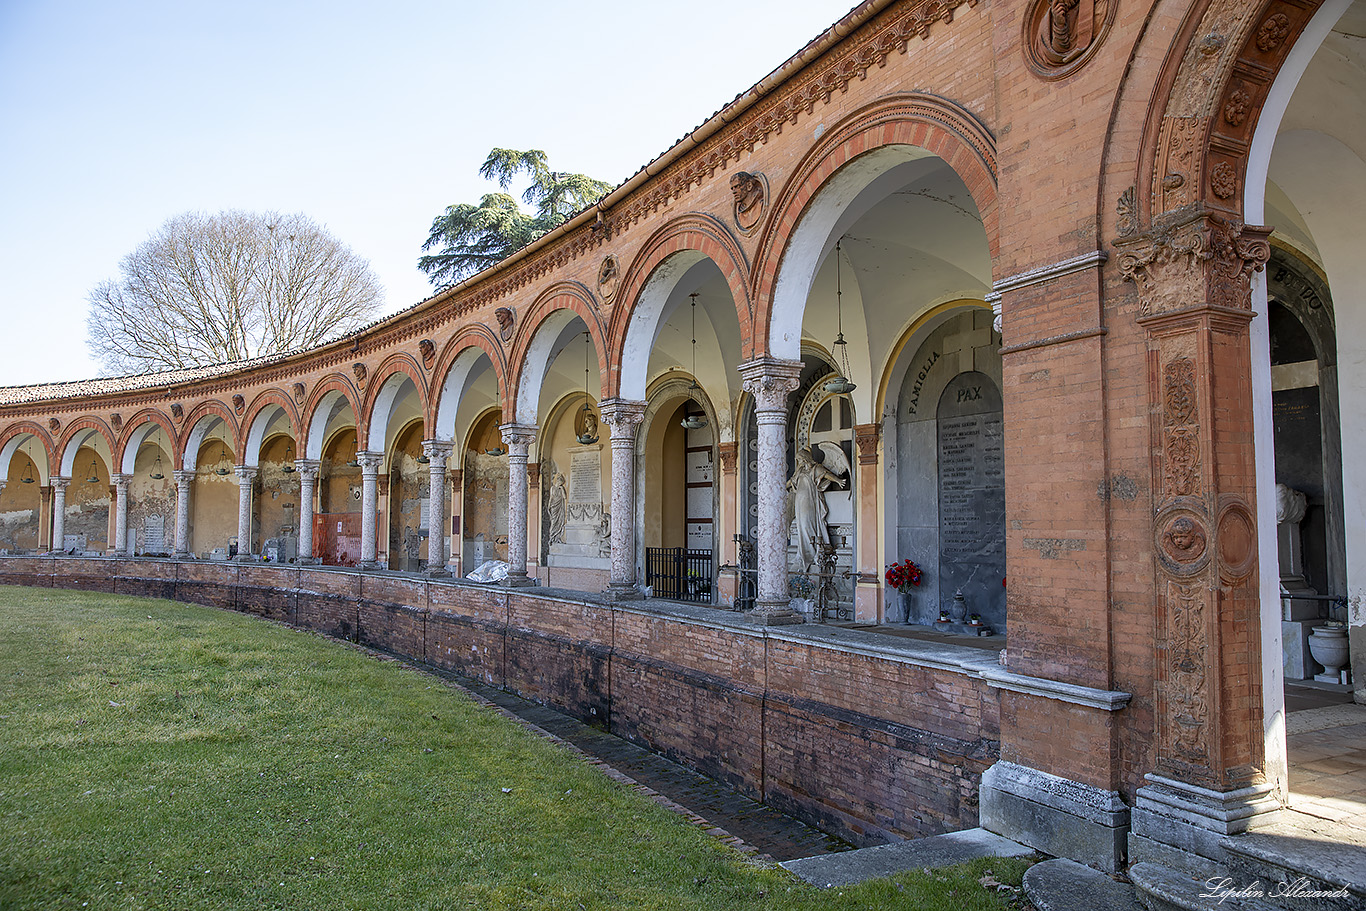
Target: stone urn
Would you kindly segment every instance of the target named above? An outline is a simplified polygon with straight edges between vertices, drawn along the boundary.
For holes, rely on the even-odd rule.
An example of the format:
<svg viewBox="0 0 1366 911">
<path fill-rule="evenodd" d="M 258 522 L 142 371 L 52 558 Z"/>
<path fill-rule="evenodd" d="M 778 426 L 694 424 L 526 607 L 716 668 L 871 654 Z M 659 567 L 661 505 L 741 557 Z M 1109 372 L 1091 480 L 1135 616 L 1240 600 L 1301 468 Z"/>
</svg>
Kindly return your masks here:
<svg viewBox="0 0 1366 911">
<path fill-rule="evenodd" d="M 1314 677 L 1316 681 L 1328 683 L 1340 683 L 1342 668 L 1347 665 L 1349 660 L 1349 651 L 1346 626 L 1315 626 L 1308 639 L 1311 655 L 1325 670 Z"/>
<path fill-rule="evenodd" d="M 950 619 L 956 624 L 964 624 L 967 618 L 968 610 L 962 590 L 958 589 L 955 594 L 949 609 Z"/>
</svg>

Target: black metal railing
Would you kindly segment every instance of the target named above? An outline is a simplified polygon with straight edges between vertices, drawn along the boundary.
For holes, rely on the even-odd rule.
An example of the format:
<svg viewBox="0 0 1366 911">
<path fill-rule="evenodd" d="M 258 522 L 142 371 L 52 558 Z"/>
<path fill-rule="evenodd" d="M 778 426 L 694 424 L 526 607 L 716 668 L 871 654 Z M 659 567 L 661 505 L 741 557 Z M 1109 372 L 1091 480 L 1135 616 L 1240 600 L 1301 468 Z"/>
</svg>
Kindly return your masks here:
<svg viewBox="0 0 1366 911">
<path fill-rule="evenodd" d="M 677 548 L 646 548 L 646 584 L 652 588 L 654 597 L 682 601 L 708 603 L 712 602 L 713 578 L 712 550 Z"/>
</svg>

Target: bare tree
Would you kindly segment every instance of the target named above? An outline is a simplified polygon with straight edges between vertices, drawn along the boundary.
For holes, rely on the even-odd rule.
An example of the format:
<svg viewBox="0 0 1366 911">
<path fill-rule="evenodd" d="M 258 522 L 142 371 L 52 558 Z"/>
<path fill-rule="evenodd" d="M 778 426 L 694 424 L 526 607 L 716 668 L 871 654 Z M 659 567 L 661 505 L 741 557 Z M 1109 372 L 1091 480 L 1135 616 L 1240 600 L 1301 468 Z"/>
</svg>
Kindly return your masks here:
<svg viewBox="0 0 1366 911">
<path fill-rule="evenodd" d="M 90 292 L 87 345 L 109 374 L 128 373 L 199 366 L 247 359 L 309 347 L 362 326 L 374 319 L 383 302 L 383 290 L 366 262 L 304 214 L 258 213 L 230 210 L 213 215 L 186 213 L 172 218 L 120 262 L 120 278 L 103 282 Z"/>
</svg>

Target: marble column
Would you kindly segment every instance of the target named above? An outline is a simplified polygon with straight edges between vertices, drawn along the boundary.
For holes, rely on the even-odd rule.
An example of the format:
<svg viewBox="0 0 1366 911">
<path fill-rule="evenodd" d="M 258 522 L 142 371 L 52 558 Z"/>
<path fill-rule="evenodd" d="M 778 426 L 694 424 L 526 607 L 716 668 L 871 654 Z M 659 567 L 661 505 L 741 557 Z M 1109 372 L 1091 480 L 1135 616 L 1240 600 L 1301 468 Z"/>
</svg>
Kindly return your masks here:
<svg viewBox="0 0 1366 911">
<path fill-rule="evenodd" d="M 610 527 L 611 569 L 608 592 L 615 601 L 641 597 L 637 587 L 634 530 L 635 504 L 635 445 L 636 433 L 644 417 L 646 402 L 610 399 L 602 402 L 600 409 L 602 419 L 611 429 L 611 522 Z"/>
<path fill-rule="evenodd" d="M 447 462 L 453 450 L 453 442 L 426 439 L 422 443 L 424 456 L 429 459 L 428 559 L 428 573 L 443 577 L 448 576 L 445 542 L 446 532 L 446 472 Z"/>
<path fill-rule="evenodd" d="M 252 539 L 252 499 L 254 483 L 259 473 L 258 468 L 245 466 L 236 466 L 235 471 L 239 486 L 238 545 L 238 551 L 235 559 L 244 563 L 253 560 Z"/>
<path fill-rule="evenodd" d="M 197 471 L 181 469 L 172 472 L 177 486 L 177 497 L 175 535 L 175 556 L 182 559 L 189 557 L 189 528 L 192 490 Z"/>
<path fill-rule="evenodd" d="M 313 565 L 320 562 L 313 552 L 313 521 L 316 484 L 321 464 L 319 460 L 298 459 L 294 463 L 299 475 L 300 487 L 298 507 L 298 546 L 297 563 L 303 565 Z"/>
<path fill-rule="evenodd" d="M 509 572 L 506 583 L 510 586 L 524 586 L 536 584 L 536 580 L 528 577 L 527 562 L 528 530 L 527 525 L 528 487 L 527 464 L 530 446 L 536 439 L 536 426 L 510 423 L 501 425 L 502 438 L 508 449 L 509 476 L 508 489 L 508 554 Z"/>
<path fill-rule="evenodd" d="M 50 479 L 53 492 L 53 525 L 52 548 L 53 552 L 62 552 L 64 548 L 66 490 L 71 481 L 70 477 L 54 477 Z"/>
<path fill-rule="evenodd" d="M 787 560 L 788 528 L 785 522 L 786 491 L 785 487 L 787 400 L 798 385 L 802 362 L 771 358 L 761 358 L 740 366 L 744 390 L 755 398 L 758 441 L 757 461 L 758 517 L 756 557 L 758 573 L 756 605 L 753 614 L 755 620 L 766 625 L 797 623 L 802 619 L 789 607 Z"/>
<path fill-rule="evenodd" d="M 383 457 L 383 453 L 373 452 L 360 452 L 356 455 L 362 471 L 361 558 L 359 564 L 359 569 L 374 570 L 385 568 L 377 561 L 377 526 L 376 519 L 378 503 L 378 473 Z"/>
<path fill-rule="evenodd" d="M 131 555 L 136 548 L 128 545 L 128 501 L 129 485 L 132 475 L 117 472 L 112 478 L 115 495 L 115 530 L 109 551 L 115 555 Z"/>
</svg>

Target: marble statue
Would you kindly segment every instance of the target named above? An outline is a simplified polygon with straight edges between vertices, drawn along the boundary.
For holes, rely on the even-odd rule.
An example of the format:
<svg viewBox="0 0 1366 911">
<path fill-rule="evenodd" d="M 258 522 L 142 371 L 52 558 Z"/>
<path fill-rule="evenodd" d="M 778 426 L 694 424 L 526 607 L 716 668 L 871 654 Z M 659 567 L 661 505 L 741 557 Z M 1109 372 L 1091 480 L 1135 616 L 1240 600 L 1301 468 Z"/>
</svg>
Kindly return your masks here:
<svg viewBox="0 0 1366 911">
<path fill-rule="evenodd" d="M 812 446 L 797 449 L 794 472 L 786 485 L 788 492 L 788 520 L 795 523 L 798 550 L 803 567 L 808 569 L 819 560 L 820 546 L 829 540 L 827 524 L 828 507 L 823 494 L 830 486 L 845 486 L 842 478 L 848 475 L 849 465 L 843 451 L 836 443 L 824 441 Z"/>
</svg>

